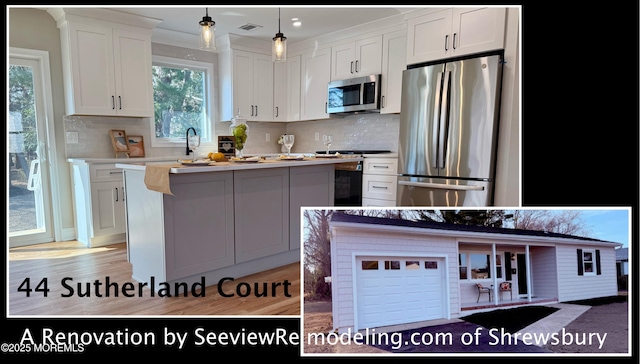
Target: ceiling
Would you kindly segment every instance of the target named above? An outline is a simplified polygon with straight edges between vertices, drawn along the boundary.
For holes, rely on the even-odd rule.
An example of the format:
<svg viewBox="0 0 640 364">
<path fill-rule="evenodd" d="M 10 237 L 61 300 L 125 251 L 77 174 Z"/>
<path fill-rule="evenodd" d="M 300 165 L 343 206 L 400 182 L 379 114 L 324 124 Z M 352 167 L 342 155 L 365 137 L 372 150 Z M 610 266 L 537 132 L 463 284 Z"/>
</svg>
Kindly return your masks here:
<svg viewBox="0 0 640 364">
<path fill-rule="evenodd" d="M 325 6 L 302 7 L 298 6 L 285 6 L 280 9 L 280 30 L 287 39 L 289 43 L 293 43 L 347 28 L 415 10 L 415 7 L 391 7 L 387 6 L 369 7 L 343 6 L 345 7 Z M 271 6 L 255 7 L 257 6 L 229 7 L 210 6 L 207 13 L 215 23 L 216 37 L 229 33 L 270 41 L 278 31 L 278 7 Z M 204 6 L 193 7 L 159 6 L 147 7 L 138 6 L 134 7 L 108 7 L 110 9 L 163 20 L 157 27 L 168 30 L 198 35 L 198 22 L 207 14 Z M 252 24 L 262 26 L 250 31 L 244 30 L 239 28 L 247 24 Z M 296 16 L 302 23 L 301 27 L 295 28 L 290 20 Z"/>
</svg>

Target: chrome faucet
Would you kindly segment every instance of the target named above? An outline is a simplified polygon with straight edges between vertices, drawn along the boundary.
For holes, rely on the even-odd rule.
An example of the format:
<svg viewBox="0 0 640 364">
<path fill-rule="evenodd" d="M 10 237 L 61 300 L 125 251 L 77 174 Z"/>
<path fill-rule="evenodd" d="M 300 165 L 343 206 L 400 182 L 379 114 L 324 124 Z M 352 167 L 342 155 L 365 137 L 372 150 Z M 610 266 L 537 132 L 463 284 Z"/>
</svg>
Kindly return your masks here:
<svg viewBox="0 0 640 364">
<path fill-rule="evenodd" d="M 188 155 L 192 152 L 190 148 L 189 147 L 189 131 L 192 130 L 193 130 L 194 135 L 198 135 L 197 134 L 196 130 L 192 127 L 189 127 L 186 132 L 186 155 Z"/>
</svg>

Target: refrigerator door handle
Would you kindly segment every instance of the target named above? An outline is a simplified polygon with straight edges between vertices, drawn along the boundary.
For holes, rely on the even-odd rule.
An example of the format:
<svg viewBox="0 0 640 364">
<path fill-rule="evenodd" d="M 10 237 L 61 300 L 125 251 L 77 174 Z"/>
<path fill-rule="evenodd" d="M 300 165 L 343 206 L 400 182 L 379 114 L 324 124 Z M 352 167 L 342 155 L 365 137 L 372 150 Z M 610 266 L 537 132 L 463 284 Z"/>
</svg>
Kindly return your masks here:
<svg viewBox="0 0 640 364">
<path fill-rule="evenodd" d="M 414 182 L 410 181 L 398 181 L 399 186 L 400 185 L 427 188 L 439 189 L 452 190 L 478 191 L 484 190 L 484 186 L 464 185 L 455 185 L 435 183 Z"/>
<path fill-rule="evenodd" d="M 441 110 L 441 93 L 436 91 L 435 100 L 435 104 L 437 108 L 433 115 L 433 119 L 432 128 L 433 128 L 431 148 L 432 148 L 432 153 L 426 153 L 426 155 L 433 155 L 433 165 L 436 170 L 439 168 L 440 155 L 439 151 L 440 147 L 440 140 L 439 136 L 440 130 L 440 124 L 439 122 Z M 437 89 L 441 90 L 442 86 L 442 82 L 443 72 L 438 72 L 436 80 Z"/>
<path fill-rule="evenodd" d="M 448 123 L 447 123 L 449 115 L 448 104 L 448 93 L 450 76 L 451 72 L 446 70 L 445 77 L 442 88 L 442 100 L 440 104 L 440 120 L 439 125 L 438 148 L 438 158 L 439 164 L 437 165 L 439 169 L 445 168 L 445 158 L 447 135 Z"/>
</svg>

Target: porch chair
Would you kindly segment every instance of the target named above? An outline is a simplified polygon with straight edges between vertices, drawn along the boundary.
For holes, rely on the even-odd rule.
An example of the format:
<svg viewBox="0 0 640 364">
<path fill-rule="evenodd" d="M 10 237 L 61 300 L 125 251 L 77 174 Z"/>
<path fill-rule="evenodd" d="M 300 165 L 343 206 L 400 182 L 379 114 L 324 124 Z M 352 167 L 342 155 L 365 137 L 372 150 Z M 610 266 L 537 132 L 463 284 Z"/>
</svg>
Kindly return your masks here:
<svg viewBox="0 0 640 364">
<path fill-rule="evenodd" d="M 482 284 L 478 283 L 476 283 L 476 285 L 478 292 L 478 296 L 477 301 L 478 303 L 481 295 L 481 294 L 485 293 L 488 294 L 489 300 L 490 303 L 491 301 L 491 295 L 492 291 L 491 288 L 483 286 Z"/>
<path fill-rule="evenodd" d="M 503 282 L 501 282 L 499 286 L 500 298 L 502 299 L 503 292 L 508 291 L 510 292 L 510 296 L 511 300 L 513 299 L 512 292 L 512 283 L 507 281 Z"/>
</svg>

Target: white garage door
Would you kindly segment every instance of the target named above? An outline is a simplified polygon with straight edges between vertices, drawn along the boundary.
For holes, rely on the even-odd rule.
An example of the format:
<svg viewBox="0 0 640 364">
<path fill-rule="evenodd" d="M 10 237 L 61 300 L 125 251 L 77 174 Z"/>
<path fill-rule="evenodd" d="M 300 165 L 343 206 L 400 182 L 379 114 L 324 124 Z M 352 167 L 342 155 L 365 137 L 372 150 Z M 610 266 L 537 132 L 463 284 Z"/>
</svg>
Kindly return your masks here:
<svg viewBox="0 0 640 364">
<path fill-rule="evenodd" d="M 357 330 L 362 329 L 436 319 L 445 318 L 445 304 L 446 300 L 444 287 L 445 269 L 444 258 L 386 257 L 365 257 L 356 257 L 356 292 L 358 325 Z"/>
</svg>

